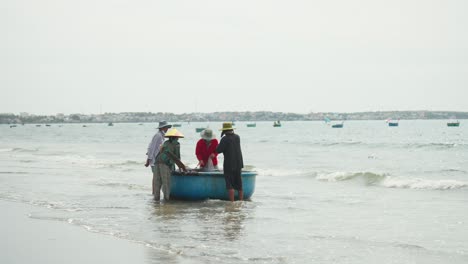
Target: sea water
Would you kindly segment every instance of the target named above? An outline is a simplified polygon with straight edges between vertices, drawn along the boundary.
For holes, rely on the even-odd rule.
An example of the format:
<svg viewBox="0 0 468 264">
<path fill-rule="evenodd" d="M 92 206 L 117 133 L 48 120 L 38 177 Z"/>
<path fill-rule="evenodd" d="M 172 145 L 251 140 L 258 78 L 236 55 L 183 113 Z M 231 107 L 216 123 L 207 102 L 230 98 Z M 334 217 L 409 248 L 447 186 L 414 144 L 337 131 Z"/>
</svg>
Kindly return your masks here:
<svg viewBox="0 0 468 264">
<path fill-rule="evenodd" d="M 384 121 L 346 121 L 343 128 L 332 128 L 324 122 L 282 122 L 283 127 L 273 127 L 273 122 L 257 122 L 256 128 L 248 128 L 244 122 L 236 122 L 246 166 L 258 172 L 255 192 L 250 201 L 232 203 L 218 200 L 154 202 L 151 193 L 151 171 L 143 166 L 148 144 L 157 129 L 154 123 L 85 124 L 66 124 L 37 127 L 31 124 L 11 128 L 7 125 L 0 125 L 0 199 L 31 204 L 43 209 L 31 213 L 30 218 L 64 221 L 87 230 L 132 241 L 147 246 L 148 263 L 410 263 L 468 263 L 468 120 L 461 120 L 461 127 L 447 127 L 444 120 L 402 120 L 398 127 L 388 127 Z M 196 166 L 195 145 L 200 136 L 195 127 L 208 126 L 219 133 L 220 122 L 202 123 L 183 123 L 179 129 L 186 137 L 180 140 L 182 161 L 192 168 Z"/>
</svg>

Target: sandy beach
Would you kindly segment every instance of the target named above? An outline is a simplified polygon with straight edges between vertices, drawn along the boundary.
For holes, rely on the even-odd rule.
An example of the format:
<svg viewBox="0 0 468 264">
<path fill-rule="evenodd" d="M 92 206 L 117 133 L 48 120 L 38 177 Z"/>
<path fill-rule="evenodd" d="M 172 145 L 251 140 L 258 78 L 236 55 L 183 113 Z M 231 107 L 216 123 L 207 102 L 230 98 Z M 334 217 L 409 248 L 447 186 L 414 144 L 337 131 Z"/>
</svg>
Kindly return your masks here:
<svg viewBox="0 0 468 264">
<path fill-rule="evenodd" d="M 89 232 L 80 227 L 71 225 L 65 222 L 46 220 L 33 219 L 27 216 L 32 212 L 37 212 L 45 209 L 19 203 L 2 201 L 0 199 L 0 206 L 2 213 L 2 218 L 0 228 L 0 246 L 1 250 L 0 259 L 0 263 L 6 264 L 25 263 L 46 263 L 50 264 L 57 263 L 137 263 L 152 263 L 151 259 L 148 253 L 149 249 L 142 245 L 110 236 Z"/>
</svg>

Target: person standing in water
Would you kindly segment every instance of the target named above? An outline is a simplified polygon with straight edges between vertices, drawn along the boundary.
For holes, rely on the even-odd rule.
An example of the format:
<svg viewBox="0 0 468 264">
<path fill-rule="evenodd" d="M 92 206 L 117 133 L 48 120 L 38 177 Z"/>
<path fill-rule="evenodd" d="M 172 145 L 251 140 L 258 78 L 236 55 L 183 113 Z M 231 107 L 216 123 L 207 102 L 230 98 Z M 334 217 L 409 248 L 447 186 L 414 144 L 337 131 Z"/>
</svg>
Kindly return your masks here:
<svg viewBox="0 0 468 264">
<path fill-rule="evenodd" d="M 175 170 L 175 166 L 176 160 L 180 162 L 180 144 L 178 141 L 179 138 L 183 138 L 185 136 L 176 129 L 177 128 L 172 128 L 166 132 L 165 137 L 169 139 L 164 142 L 159 154 L 156 158 L 155 165 L 156 163 L 156 179 L 155 190 L 156 194 L 154 195 L 157 202 L 160 198 L 159 195 L 161 188 L 164 195 L 164 200 L 168 201 L 170 197 L 171 172 Z"/>
<path fill-rule="evenodd" d="M 146 154 L 147 158 L 145 165 L 145 167 L 151 166 L 152 171 L 153 175 L 152 186 L 152 193 L 159 201 L 159 190 L 156 186 L 156 177 L 157 179 L 156 171 L 156 167 L 155 160 L 159 153 L 161 147 L 164 141 L 164 136 L 168 129 L 173 126 L 162 120 L 159 124 L 157 133 L 153 137 L 149 144 L 148 149 Z"/>
<path fill-rule="evenodd" d="M 241 174 L 242 169 L 244 165 L 243 160 L 240 142 L 240 137 L 234 133 L 234 129 L 231 122 L 223 124 L 220 142 L 216 149 L 216 153 L 223 153 L 224 156 L 223 169 L 225 179 L 226 187 L 228 191 L 229 199 L 232 203 L 234 200 L 234 190 L 238 191 L 239 200 L 243 200 L 243 190 Z"/>
</svg>

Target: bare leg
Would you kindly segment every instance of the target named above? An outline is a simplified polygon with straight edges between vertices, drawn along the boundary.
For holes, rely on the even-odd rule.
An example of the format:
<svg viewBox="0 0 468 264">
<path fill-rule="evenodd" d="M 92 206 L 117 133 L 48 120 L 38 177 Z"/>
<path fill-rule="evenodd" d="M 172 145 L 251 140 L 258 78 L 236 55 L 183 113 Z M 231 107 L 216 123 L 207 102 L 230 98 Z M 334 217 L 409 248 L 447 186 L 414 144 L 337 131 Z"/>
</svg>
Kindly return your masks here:
<svg viewBox="0 0 468 264">
<path fill-rule="evenodd" d="M 234 202 L 234 189 L 228 189 L 228 193 L 229 199 L 231 202 Z"/>
<path fill-rule="evenodd" d="M 243 200 L 243 190 L 239 190 L 238 193 L 240 202 L 241 201 Z"/>
</svg>

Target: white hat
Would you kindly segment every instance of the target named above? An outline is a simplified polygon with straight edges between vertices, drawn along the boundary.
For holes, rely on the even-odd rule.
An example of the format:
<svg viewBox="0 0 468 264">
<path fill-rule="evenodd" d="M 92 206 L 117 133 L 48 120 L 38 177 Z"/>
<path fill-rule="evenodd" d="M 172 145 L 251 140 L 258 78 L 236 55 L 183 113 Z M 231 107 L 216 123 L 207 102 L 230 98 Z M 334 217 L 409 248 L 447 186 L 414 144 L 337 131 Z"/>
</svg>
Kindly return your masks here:
<svg viewBox="0 0 468 264">
<path fill-rule="evenodd" d="M 203 138 L 205 140 L 211 140 L 215 137 L 212 130 L 208 128 L 204 129 L 200 134 L 202 139 Z"/>
</svg>

